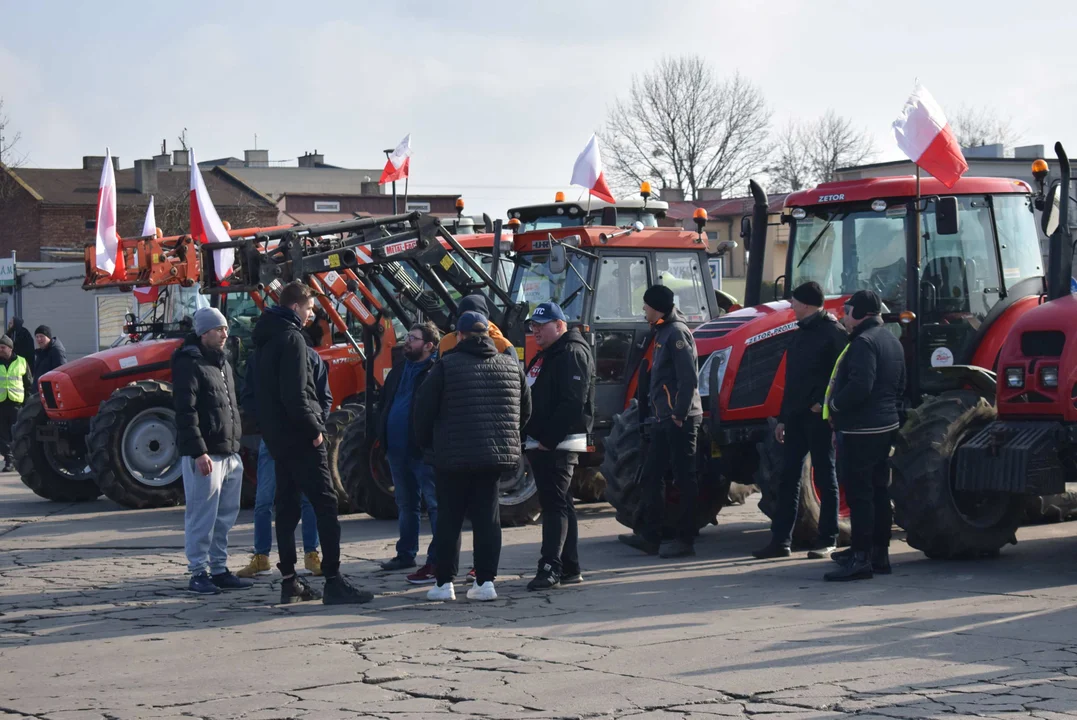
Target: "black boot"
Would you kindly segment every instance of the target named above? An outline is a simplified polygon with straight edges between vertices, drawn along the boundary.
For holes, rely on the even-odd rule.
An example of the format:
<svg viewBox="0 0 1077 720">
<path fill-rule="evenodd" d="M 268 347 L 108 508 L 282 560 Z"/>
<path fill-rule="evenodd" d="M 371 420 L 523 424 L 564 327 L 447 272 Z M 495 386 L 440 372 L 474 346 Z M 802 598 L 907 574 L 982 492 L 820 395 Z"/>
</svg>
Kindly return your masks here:
<svg viewBox="0 0 1077 720">
<path fill-rule="evenodd" d="M 624 544 L 650 555 L 656 555 L 659 550 L 659 544 L 649 540 L 636 532 L 631 534 L 623 534 L 618 536 L 618 540 Z"/>
<path fill-rule="evenodd" d="M 312 588 L 302 579 L 297 576 L 293 575 L 289 578 L 282 579 L 281 596 L 281 604 L 286 604 L 311 601 L 321 599 L 320 593 Z"/>
<path fill-rule="evenodd" d="M 831 553 L 830 555 L 830 559 L 840 564 L 845 564 L 852 557 L 853 553 L 852 548 L 846 548 L 846 549 Z"/>
<path fill-rule="evenodd" d="M 889 575 L 892 571 L 889 559 L 888 547 L 884 546 L 875 546 L 872 551 L 871 558 L 872 569 L 875 574 L 880 574 Z"/>
<path fill-rule="evenodd" d="M 847 581 L 863 579 L 871 579 L 873 575 L 872 563 L 868 552 L 861 551 L 857 551 L 852 554 L 851 558 L 848 562 L 841 565 L 835 570 L 825 574 L 824 579 L 828 581 Z"/>
<path fill-rule="evenodd" d="M 771 541 L 768 545 L 752 553 L 753 557 L 760 559 L 769 559 L 787 557 L 791 556 L 791 551 L 789 547 Z"/>
</svg>

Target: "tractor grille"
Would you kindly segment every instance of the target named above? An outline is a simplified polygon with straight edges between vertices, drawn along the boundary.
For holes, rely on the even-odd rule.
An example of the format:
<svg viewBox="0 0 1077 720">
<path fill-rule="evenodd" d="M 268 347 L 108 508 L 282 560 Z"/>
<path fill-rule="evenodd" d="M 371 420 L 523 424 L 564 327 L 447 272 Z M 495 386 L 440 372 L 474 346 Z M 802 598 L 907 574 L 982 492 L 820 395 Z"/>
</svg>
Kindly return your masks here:
<svg viewBox="0 0 1077 720">
<path fill-rule="evenodd" d="M 754 317 L 741 317 L 721 316 L 698 327 L 693 331 L 693 335 L 698 339 L 708 339 L 721 337 L 749 322 Z"/>
<path fill-rule="evenodd" d="M 1026 357 L 1060 357 L 1065 344 L 1065 334 L 1060 331 L 1029 331 L 1021 334 L 1021 352 Z"/>
<path fill-rule="evenodd" d="M 780 364 L 793 333 L 783 333 L 776 336 L 756 343 L 747 347 L 741 361 L 730 397 L 729 408 L 734 409 L 762 405 L 766 400 Z"/>
<path fill-rule="evenodd" d="M 41 392 L 46 408 L 51 409 L 56 409 L 57 405 L 53 390 L 52 383 L 47 381 L 41 381 Z"/>
</svg>

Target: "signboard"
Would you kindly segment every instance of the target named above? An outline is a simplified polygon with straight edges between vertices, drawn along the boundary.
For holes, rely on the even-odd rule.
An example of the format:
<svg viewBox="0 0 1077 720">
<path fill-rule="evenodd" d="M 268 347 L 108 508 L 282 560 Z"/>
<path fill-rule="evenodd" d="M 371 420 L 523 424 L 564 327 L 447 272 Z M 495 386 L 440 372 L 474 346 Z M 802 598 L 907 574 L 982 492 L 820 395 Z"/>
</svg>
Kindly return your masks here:
<svg viewBox="0 0 1077 720">
<path fill-rule="evenodd" d="M 0 286 L 5 287 L 13 287 L 15 284 L 16 275 L 14 258 L 4 258 L 0 260 Z"/>
<path fill-rule="evenodd" d="M 423 213 L 431 213 L 431 206 L 430 202 L 409 201 L 406 205 L 405 212 L 412 212 L 417 211 Z"/>
</svg>

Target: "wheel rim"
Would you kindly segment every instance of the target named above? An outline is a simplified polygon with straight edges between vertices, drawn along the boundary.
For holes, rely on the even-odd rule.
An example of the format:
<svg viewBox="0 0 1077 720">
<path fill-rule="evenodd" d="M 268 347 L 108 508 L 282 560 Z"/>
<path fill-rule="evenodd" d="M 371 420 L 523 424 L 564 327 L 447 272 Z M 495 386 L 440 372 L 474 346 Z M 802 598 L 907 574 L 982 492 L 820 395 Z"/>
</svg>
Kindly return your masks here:
<svg viewBox="0 0 1077 720">
<path fill-rule="evenodd" d="M 537 491 L 534 473 L 526 456 L 522 456 L 516 471 L 503 473 L 499 482 L 499 501 L 501 505 L 518 505 L 534 496 Z"/>
<path fill-rule="evenodd" d="M 121 441 L 123 466 L 137 482 L 145 486 L 157 488 L 172 484 L 181 476 L 181 469 L 175 437 L 175 412 L 168 408 L 159 407 L 145 410 L 137 414 L 126 426 Z"/>
<path fill-rule="evenodd" d="M 56 473 L 71 480 L 88 482 L 92 481 L 93 473 L 87 462 L 84 440 L 81 436 L 77 439 L 72 438 L 69 432 L 67 443 L 49 443 L 51 449 L 43 453 L 47 464 Z M 65 445 L 71 451 L 66 454 L 60 452 L 60 445 Z M 45 417 L 42 424 L 48 424 L 49 420 Z"/>
</svg>

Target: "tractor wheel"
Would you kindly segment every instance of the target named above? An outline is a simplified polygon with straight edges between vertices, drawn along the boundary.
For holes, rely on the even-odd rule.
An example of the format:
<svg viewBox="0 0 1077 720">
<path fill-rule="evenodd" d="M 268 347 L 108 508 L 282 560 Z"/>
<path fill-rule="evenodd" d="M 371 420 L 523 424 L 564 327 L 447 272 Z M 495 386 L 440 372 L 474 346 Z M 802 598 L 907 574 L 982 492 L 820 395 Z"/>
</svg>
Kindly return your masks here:
<svg viewBox="0 0 1077 720">
<path fill-rule="evenodd" d="M 176 439 L 175 416 L 171 383 L 144 379 L 118 389 L 100 405 L 98 413 L 91 422 L 87 443 L 90 448 L 90 462 L 99 488 L 110 499 L 124 507 L 134 509 L 168 507 L 182 504 L 184 497 L 181 462 Z"/>
<path fill-rule="evenodd" d="M 754 484 L 744 484 L 736 482 L 732 482 L 729 489 L 727 505 L 743 505 L 749 496 L 759 491 L 759 487 Z"/>
<path fill-rule="evenodd" d="M 607 481 L 605 498 L 615 509 L 618 522 L 634 530 L 639 526 L 642 496 L 639 480 L 641 457 L 641 439 L 639 433 L 638 405 L 634 399 L 625 412 L 615 416 L 613 426 L 605 439 L 604 456 L 601 471 Z M 697 500 L 697 528 L 717 523 L 717 514 L 726 503 L 729 491 L 729 480 L 710 470 L 709 463 L 704 461 L 704 452 L 699 452 L 698 457 L 697 477 L 699 492 Z M 676 488 L 671 481 L 671 475 L 666 476 L 667 501 L 662 534 L 663 538 L 675 537 L 676 505 Z M 710 444 L 705 432 L 700 431 L 698 447 L 709 448 Z"/>
<path fill-rule="evenodd" d="M 571 493 L 576 500 L 582 503 L 593 503 L 602 501 L 604 494 L 606 483 L 605 479 L 597 467 L 585 467 L 577 466 L 573 475 L 571 485 Z"/>
<path fill-rule="evenodd" d="M 967 493 L 954 490 L 953 454 L 960 445 L 996 417 L 995 409 L 974 392 L 962 390 L 945 393 L 922 404 L 899 434 L 892 459 L 892 476 L 891 495 L 896 514 L 907 533 L 907 543 L 931 558 L 965 558 L 996 555 L 1006 543 L 1016 543 L 1015 532 L 1024 514 L 1026 498 L 1002 493 Z"/>
<path fill-rule="evenodd" d="M 525 454 L 521 458 L 517 469 L 503 473 L 499 485 L 499 505 L 501 527 L 514 527 L 536 522 L 541 514 L 541 506 L 534 473 Z"/>
<path fill-rule="evenodd" d="M 44 441 L 38 438 L 38 430 L 48 425 L 49 420 L 44 407 L 37 395 L 31 395 L 20 410 L 13 428 L 12 453 L 15 466 L 24 484 L 40 497 L 57 502 L 83 502 L 93 500 L 100 496 L 101 492 L 93 480 L 87 464 L 84 438 L 72 438 L 61 446 L 68 451 L 62 454 L 57 444 Z"/>
<path fill-rule="evenodd" d="M 398 515 L 391 472 L 379 442 L 367 437 L 365 407 L 354 405 L 355 415 L 351 423 L 346 426 L 340 439 L 337 461 L 343 483 L 353 504 L 374 518 L 386 520 L 396 519 Z"/>
<path fill-rule="evenodd" d="M 341 443 L 345 429 L 354 422 L 357 414 L 364 411 L 362 405 L 351 404 L 343 405 L 335 411 L 331 413 L 326 423 L 325 439 L 327 448 L 328 464 L 333 486 L 338 496 L 338 514 L 350 514 L 358 511 L 352 500 L 344 482 L 340 467 Z"/>
<path fill-rule="evenodd" d="M 759 507 L 772 521 L 776 513 L 779 487 L 784 465 L 782 446 L 773 435 L 777 422 L 772 417 L 768 422 L 766 434 L 763 441 L 756 445 L 760 463 L 755 476 L 756 484 L 761 493 Z M 800 502 L 793 531 L 793 545 L 808 547 L 817 542 L 821 505 L 820 497 L 814 483 L 810 455 L 805 459 L 801 473 Z M 838 527 L 839 532 L 838 545 L 847 545 L 851 539 L 849 512 L 842 493 L 840 497 Z"/>
</svg>

